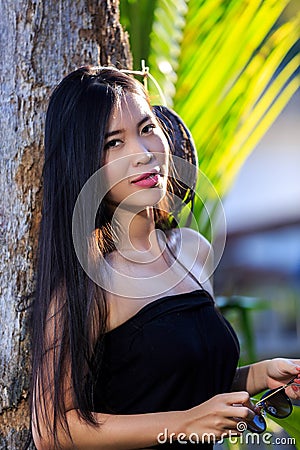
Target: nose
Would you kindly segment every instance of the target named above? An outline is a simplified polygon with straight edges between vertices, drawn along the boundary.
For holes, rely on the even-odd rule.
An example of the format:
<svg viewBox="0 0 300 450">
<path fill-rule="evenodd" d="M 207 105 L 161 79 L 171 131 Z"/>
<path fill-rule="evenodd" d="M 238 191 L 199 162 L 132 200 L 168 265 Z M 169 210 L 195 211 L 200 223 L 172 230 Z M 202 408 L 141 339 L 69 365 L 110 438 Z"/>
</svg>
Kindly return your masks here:
<svg viewBox="0 0 300 450">
<path fill-rule="evenodd" d="M 139 142 L 134 145 L 133 158 L 133 164 L 134 166 L 138 166 L 147 164 L 152 160 L 154 156 L 150 150 L 141 142 Z"/>
</svg>

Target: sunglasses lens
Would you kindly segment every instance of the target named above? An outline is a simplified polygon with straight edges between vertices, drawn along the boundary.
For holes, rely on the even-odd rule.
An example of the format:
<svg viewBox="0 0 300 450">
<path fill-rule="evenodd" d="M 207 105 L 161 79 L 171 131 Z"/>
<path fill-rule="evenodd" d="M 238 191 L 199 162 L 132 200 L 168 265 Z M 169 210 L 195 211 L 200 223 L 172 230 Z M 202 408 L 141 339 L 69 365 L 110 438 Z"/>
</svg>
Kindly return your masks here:
<svg viewBox="0 0 300 450">
<path fill-rule="evenodd" d="M 265 420 L 262 415 L 258 415 L 260 414 L 257 415 L 256 414 L 251 422 L 247 422 L 247 427 L 248 431 L 259 434 L 264 432 L 266 429 L 266 424 Z"/>
<path fill-rule="evenodd" d="M 272 396 L 264 401 L 263 399 L 271 394 L 272 390 L 265 393 L 262 397 L 261 402 L 266 412 L 271 415 L 278 418 L 284 418 L 290 415 L 293 409 L 291 401 L 288 397 L 283 390 L 276 393 Z"/>
</svg>

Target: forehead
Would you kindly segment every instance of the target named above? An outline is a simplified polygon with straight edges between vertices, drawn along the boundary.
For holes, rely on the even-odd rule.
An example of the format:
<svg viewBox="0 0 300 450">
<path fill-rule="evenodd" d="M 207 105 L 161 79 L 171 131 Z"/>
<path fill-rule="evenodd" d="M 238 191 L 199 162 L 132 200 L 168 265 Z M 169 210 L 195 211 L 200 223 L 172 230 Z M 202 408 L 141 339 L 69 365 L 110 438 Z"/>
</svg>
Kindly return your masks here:
<svg viewBox="0 0 300 450">
<path fill-rule="evenodd" d="M 121 99 L 118 103 L 113 110 L 108 123 L 110 129 L 115 129 L 120 127 L 125 127 L 133 123 L 135 124 L 147 116 L 150 116 L 151 118 L 155 118 L 151 108 L 148 103 L 146 99 L 140 95 L 132 93 L 126 93 Z"/>
</svg>

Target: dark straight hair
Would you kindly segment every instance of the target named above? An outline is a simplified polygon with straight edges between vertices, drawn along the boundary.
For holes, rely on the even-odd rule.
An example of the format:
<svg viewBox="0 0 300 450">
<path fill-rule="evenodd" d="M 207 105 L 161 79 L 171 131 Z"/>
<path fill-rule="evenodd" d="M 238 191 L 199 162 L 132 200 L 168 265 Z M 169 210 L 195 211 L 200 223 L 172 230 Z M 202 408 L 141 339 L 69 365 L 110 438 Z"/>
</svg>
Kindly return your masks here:
<svg viewBox="0 0 300 450">
<path fill-rule="evenodd" d="M 77 258 L 72 239 L 72 215 L 76 200 L 84 184 L 104 162 L 104 139 L 110 115 L 126 92 L 136 93 L 148 99 L 141 83 L 129 76 L 113 68 L 81 67 L 65 77 L 52 94 L 47 112 L 45 130 L 45 158 L 43 170 L 43 201 L 37 257 L 36 288 L 33 304 L 32 319 L 32 384 L 31 407 L 37 430 L 41 435 L 41 423 L 54 438 L 55 448 L 59 448 L 57 431 L 59 426 L 69 433 L 66 417 L 68 406 L 65 393 L 67 384 L 72 387 L 70 396 L 72 407 L 76 408 L 81 418 L 92 424 L 97 425 L 93 416 L 93 394 L 92 383 L 87 389 L 87 380 L 93 380 L 93 374 L 99 374 L 101 367 L 101 341 L 106 330 L 107 310 L 103 290 L 88 277 Z M 96 216 L 95 227 L 99 252 L 104 255 L 115 248 L 112 239 L 108 209 L 102 203 Z M 160 228 L 171 228 L 168 213 L 155 209 L 156 226 Z"/>
</svg>

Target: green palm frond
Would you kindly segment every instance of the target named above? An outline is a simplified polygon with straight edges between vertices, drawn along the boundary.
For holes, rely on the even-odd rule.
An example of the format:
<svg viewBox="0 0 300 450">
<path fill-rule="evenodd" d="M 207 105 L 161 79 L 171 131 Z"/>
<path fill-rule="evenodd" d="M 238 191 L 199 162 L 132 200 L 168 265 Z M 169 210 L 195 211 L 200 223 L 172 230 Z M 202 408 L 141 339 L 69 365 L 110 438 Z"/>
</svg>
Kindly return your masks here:
<svg viewBox="0 0 300 450">
<path fill-rule="evenodd" d="M 182 51 L 181 45 L 183 38 L 183 33 L 186 23 L 185 19 L 188 9 L 186 0 L 157 0 L 157 5 L 155 9 L 153 26 L 150 36 L 150 52 L 148 60 L 151 72 L 162 88 L 167 102 L 168 106 L 172 106 L 174 97 L 176 93 L 177 72 L 180 58 Z"/>
<path fill-rule="evenodd" d="M 192 131 L 196 143 L 201 168 L 210 179 L 221 196 L 226 193 L 244 161 L 263 136 L 299 86 L 299 77 L 292 78 L 299 64 L 296 56 L 280 71 L 282 62 L 299 37 L 300 22 L 298 16 L 279 26 L 278 20 L 289 3 L 288 0 L 249 1 L 243 0 L 213 0 L 180 2 L 161 0 L 157 0 L 152 31 L 150 38 L 150 52 L 149 59 L 151 71 L 160 83 L 171 106 L 182 116 Z"/>
<path fill-rule="evenodd" d="M 286 9 L 293 1 L 287 0 L 177 0 L 121 0 L 121 10 L 125 16 L 126 8 L 130 12 L 129 29 L 135 62 L 135 67 L 139 67 L 141 57 L 147 60 L 151 72 L 162 87 L 169 105 L 177 111 L 191 129 L 198 151 L 198 157 L 201 169 L 208 177 L 221 197 L 225 195 L 244 161 L 258 143 L 300 85 L 299 77 L 296 73 L 299 66 L 299 55 L 286 59 L 287 55 L 299 40 L 300 18 L 297 14 L 281 23 L 281 19 Z M 203 202 L 197 201 L 195 212 L 201 230 L 207 235 L 207 224 L 203 218 Z M 154 87 L 151 92 L 154 104 L 160 101 Z M 141 42 L 149 42 L 143 46 L 145 54 L 141 54 Z"/>
<path fill-rule="evenodd" d="M 190 14 L 194 23 L 197 15 L 202 17 L 197 1 L 190 0 L 184 35 L 181 47 L 181 56 L 177 76 L 176 94 L 174 100 L 174 106 L 190 127 L 198 149 L 200 166 L 213 183 L 221 196 L 225 194 L 242 164 L 286 104 L 299 85 L 299 79 L 295 78 L 287 83 L 297 68 L 296 58 L 287 65 L 282 73 L 274 78 L 283 59 L 298 39 L 299 16 L 271 32 L 272 27 L 278 19 L 288 2 L 284 1 L 252 2 L 239 1 L 229 2 L 230 8 L 223 7 L 225 2 L 212 0 L 204 3 L 214 3 L 216 8 L 214 18 L 209 19 L 210 24 L 202 33 L 193 25 L 190 31 Z"/>
<path fill-rule="evenodd" d="M 150 43 L 149 36 L 152 29 L 157 0 L 120 0 L 120 20 L 123 26 L 129 35 L 131 51 L 134 57 L 134 62 L 135 68 L 140 68 L 140 63 L 141 59 L 147 59 L 150 51 Z"/>
</svg>

